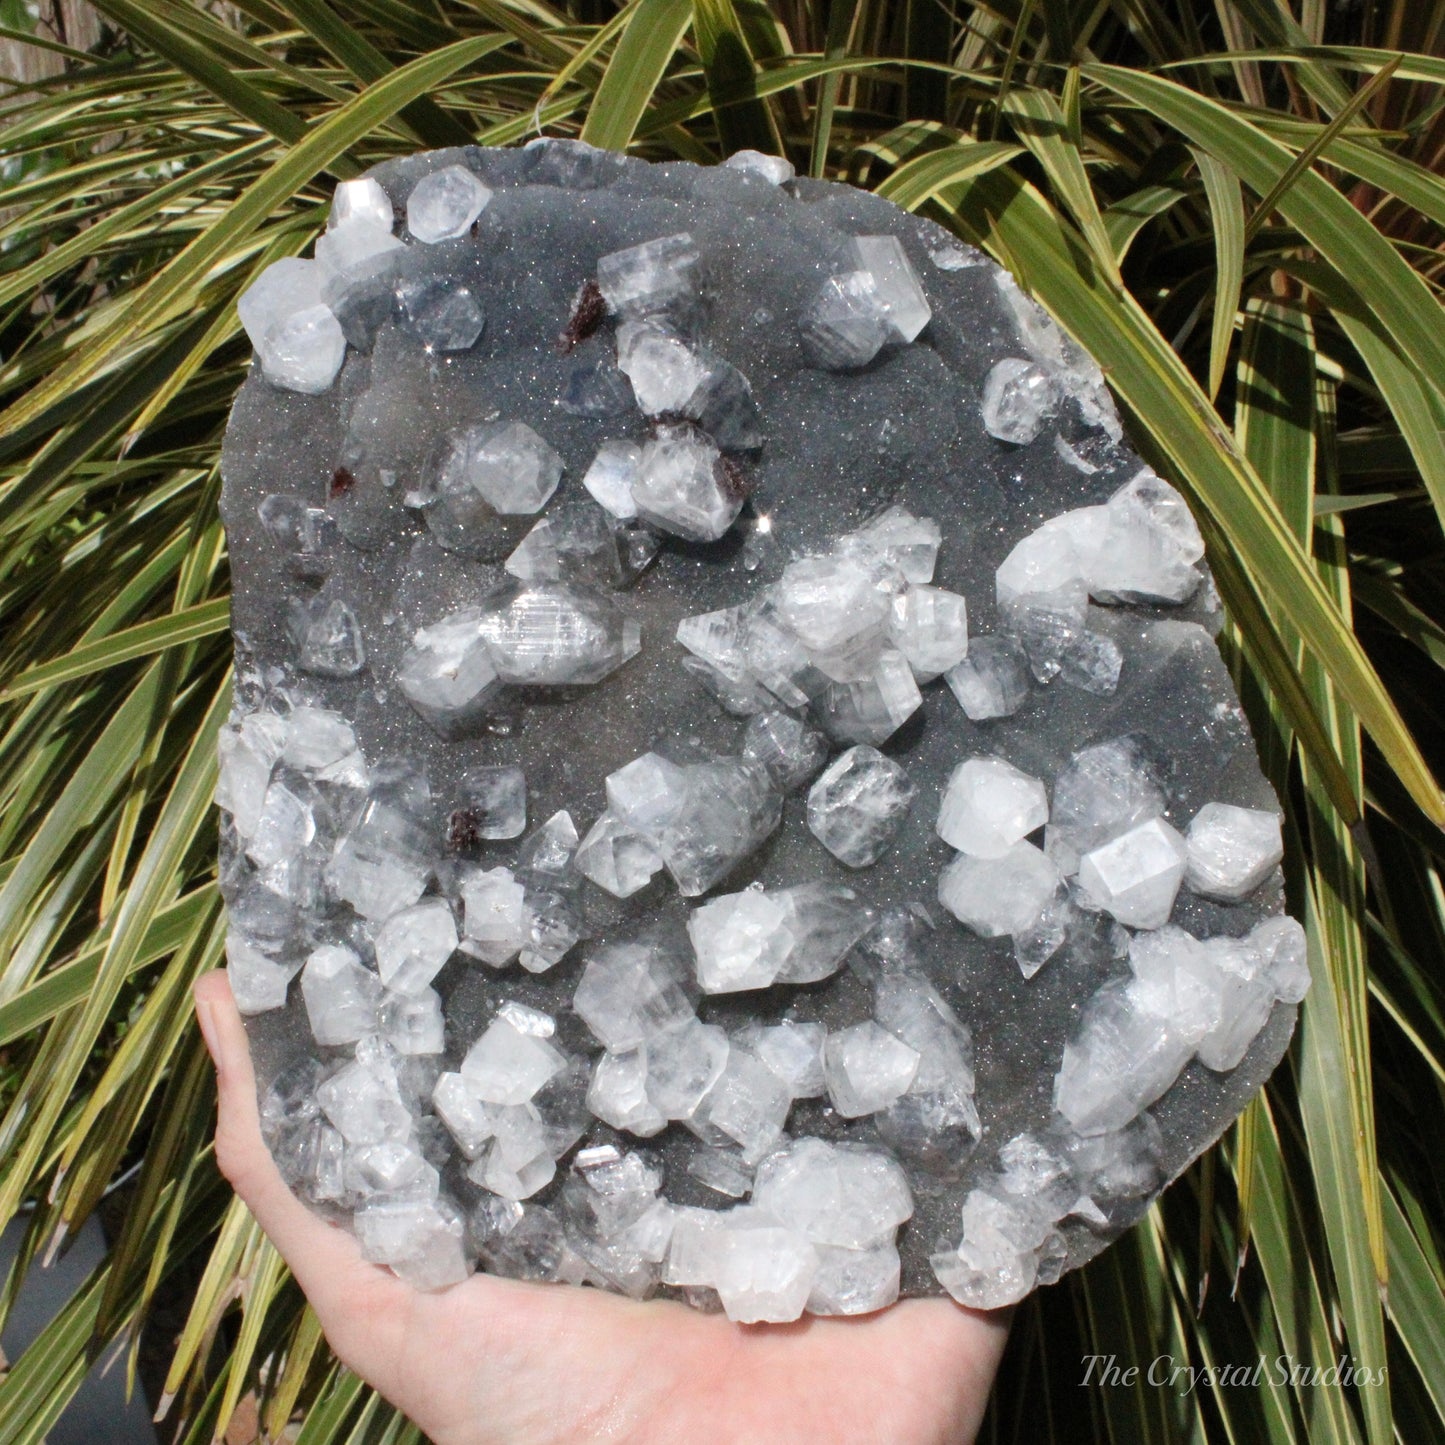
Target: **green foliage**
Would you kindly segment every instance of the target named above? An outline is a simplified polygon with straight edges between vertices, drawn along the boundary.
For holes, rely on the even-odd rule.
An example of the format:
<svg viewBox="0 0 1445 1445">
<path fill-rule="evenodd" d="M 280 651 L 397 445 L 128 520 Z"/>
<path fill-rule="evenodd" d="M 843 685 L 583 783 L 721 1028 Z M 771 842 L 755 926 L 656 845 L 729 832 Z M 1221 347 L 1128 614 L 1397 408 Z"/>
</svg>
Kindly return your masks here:
<svg viewBox="0 0 1445 1445">
<path fill-rule="evenodd" d="M 215 466 L 227 408 L 249 361 L 233 301 L 262 266 L 311 242 L 334 179 L 427 144 L 520 142 L 541 129 L 648 156 L 713 161 L 742 144 L 783 148 L 803 172 L 866 184 L 989 249 L 1103 362 L 1139 449 L 1191 497 L 1231 621 L 1223 641 L 1289 819 L 1292 905 L 1308 926 L 1315 982 L 1289 1062 L 1218 1148 L 1189 1170 L 1138 1229 L 1092 1266 L 1022 1306 L 986 1435 L 994 1439 L 1073 1438 L 1084 1410 L 1095 1438 L 1305 1441 L 1431 1439 L 1445 1431 L 1445 1163 L 1432 1135 L 1445 1083 L 1445 803 L 1436 780 L 1445 728 L 1445 317 L 1441 304 L 1445 185 L 1431 167 L 1445 135 L 1438 7 L 1202 0 L 995 3 L 777 0 L 572 0 L 242 0 L 232 29 L 188 0 L 96 0 L 111 28 L 94 56 L 50 46 L 64 72 L 11 97 L 0 145 L 0 1016 L 0 1222 L 27 1215 L 27 1244 L 0 1297 L 3 1312 L 35 1258 L 74 1230 L 134 1165 L 109 1258 L 0 1384 L 0 1439 L 40 1440 L 101 1348 L 138 1344 L 163 1292 L 184 1286 L 192 1301 L 161 1402 L 184 1440 L 211 1440 L 251 1390 L 271 1431 L 303 1412 L 305 1441 L 414 1440 L 416 1433 L 335 1362 L 276 1255 L 220 1183 L 209 1150 L 211 1077 L 190 1016 L 188 983 L 220 958 L 223 926 L 215 888 L 214 737 L 228 706 L 227 569 Z M 1079 1388 L 1084 1356 L 1113 1354 L 1120 1365 L 1268 1366 L 1250 1383 Z M 1281 1379 L 1277 1356 L 1323 1369 L 1344 1354 L 1383 1384 Z M 29 33 L 26 7 L 4 4 L 0 25 Z"/>
</svg>

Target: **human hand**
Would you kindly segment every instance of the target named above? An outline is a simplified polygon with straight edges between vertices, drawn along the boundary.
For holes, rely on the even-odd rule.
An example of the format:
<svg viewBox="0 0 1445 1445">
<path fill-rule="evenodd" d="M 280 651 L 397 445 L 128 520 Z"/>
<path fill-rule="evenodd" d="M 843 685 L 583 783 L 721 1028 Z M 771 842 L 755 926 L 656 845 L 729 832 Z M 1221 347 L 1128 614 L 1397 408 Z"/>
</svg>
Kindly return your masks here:
<svg viewBox="0 0 1445 1445">
<path fill-rule="evenodd" d="M 223 971 L 200 978 L 195 989 L 198 1020 L 217 1069 L 219 1100 L 216 1151 L 219 1167 L 275 1245 L 313 1306 L 336 1356 L 406 1414 L 438 1445 L 540 1445 L 608 1440 L 650 1445 L 738 1442 L 921 1445 L 974 1439 L 1007 1335 L 1007 1315 L 973 1313 L 941 1299 L 905 1301 L 874 1315 L 849 1319 L 805 1318 L 793 1324 L 740 1326 L 673 1301 L 635 1302 L 603 1291 L 514 1281 L 480 1274 L 441 1292 L 423 1293 L 362 1258 L 353 1236 L 319 1218 L 290 1192 L 261 1137 L 254 1076 L 245 1030 Z"/>
</svg>

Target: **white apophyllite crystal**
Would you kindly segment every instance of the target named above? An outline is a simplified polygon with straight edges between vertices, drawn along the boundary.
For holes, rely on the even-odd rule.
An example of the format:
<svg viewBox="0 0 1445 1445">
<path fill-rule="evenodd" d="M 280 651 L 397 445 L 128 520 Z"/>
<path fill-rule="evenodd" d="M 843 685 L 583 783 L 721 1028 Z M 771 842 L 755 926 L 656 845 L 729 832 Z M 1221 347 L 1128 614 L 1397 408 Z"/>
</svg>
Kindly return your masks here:
<svg viewBox="0 0 1445 1445">
<path fill-rule="evenodd" d="M 615 1052 L 631 1050 L 694 1016 L 692 1006 L 680 984 L 685 963 L 660 947 L 639 943 L 609 945 L 598 951 L 586 963 L 573 1000 L 574 1010 L 605 1048 Z"/>
<path fill-rule="evenodd" d="M 490 870 L 479 870 L 464 881 L 461 890 L 464 912 L 463 932 L 466 950 L 492 966 L 502 966 L 515 959 L 530 934 L 525 890 L 508 867 L 498 867 Z"/>
<path fill-rule="evenodd" d="M 429 281 L 402 280 L 396 284 L 396 296 L 413 332 L 428 351 L 446 353 L 466 351 L 473 347 L 485 329 L 486 315 L 481 303 L 469 287 Z"/>
<path fill-rule="evenodd" d="M 1026 445 L 1035 439 L 1047 421 L 1056 413 L 1059 401 L 1058 387 L 1046 371 L 1037 364 L 1017 358 L 1007 358 L 995 364 L 985 379 L 982 403 L 982 416 L 985 430 L 998 439 L 1018 445 Z"/>
<path fill-rule="evenodd" d="M 468 606 L 415 633 L 397 671 L 397 683 L 412 706 L 443 737 L 457 737 L 478 730 L 500 700 L 503 686 L 482 633 L 480 608 Z"/>
<path fill-rule="evenodd" d="M 428 988 L 457 947 L 459 940 L 450 905 L 444 899 L 432 898 L 391 915 L 382 925 L 375 942 L 378 969 L 382 982 L 392 991 L 408 995 L 417 994 Z"/>
<path fill-rule="evenodd" d="M 768 1156 L 757 1169 L 753 1190 L 753 1203 L 816 1244 L 860 1251 L 893 1240 L 897 1228 L 913 1214 L 913 1196 L 902 1168 L 889 1155 L 859 1146 L 835 1145 L 813 1138 L 797 1139 Z"/>
<path fill-rule="evenodd" d="M 624 824 L 610 811 L 605 810 L 579 844 L 575 861 L 578 871 L 609 893 L 618 898 L 630 897 L 645 887 L 664 866 L 662 858 L 645 838 Z"/>
<path fill-rule="evenodd" d="M 694 910 L 689 916 L 687 928 L 695 952 L 698 983 L 704 993 L 724 993 L 768 987 L 772 984 L 796 939 L 788 926 L 789 914 L 780 901 L 757 887 L 719 898 Z"/>
<path fill-rule="evenodd" d="M 875 279 L 865 268 L 831 276 L 815 294 L 798 325 L 805 350 L 815 365 L 831 370 L 848 370 L 868 365 L 893 335 L 888 313 Z"/>
<path fill-rule="evenodd" d="M 913 342 L 927 325 L 932 313 L 917 272 L 898 238 L 890 235 L 855 236 L 851 243 L 854 257 L 859 267 L 871 276 L 888 322 L 892 339 L 904 343 Z"/>
<path fill-rule="evenodd" d="M 920 1056 L 918 1051 L 872 1020 L 829 1034 L 824 1048 L 824 1068 L 829 1097 L 835 1109 L 845 1118 L 856 1118 L 881 1111 L 908 1090 L 918 1071 Z"/>
<path fill-rule="evenodd" d="M 740 171 L 746 174 L 758 176 L 772 185 L 781 185 L 793 178 L 796 173 L 793 164 L 784 157 L 771 155 L 750 149 L 742 149 L 731 154 L 723 163 L 726 167 Z"/>
<path fill-rule="evenodd" d="M 1010 716 L 1027 700 L 1030 688 L 1027 660 L 1017 644 L 1005 637 L 988 636 L 971 639 L 966 657 L 944 673 L 945 681 L 970 720 L 977 722 Z"/>
<path fill-rule="evenodd" d="M 382 228 L 389 232 L 394 228 L 395 216 L 391 200 L 379 182 L 369 176 L 339 183 L 334 190 L 328 226 L 333 229 L 360 222 Z"/>
<path fill-rule="evenodd" d="M 1031 928 L 1056 895 L 1061 879 L 1056 866 L 1039 848 L 1025 841 L 1018 841 L 997 857 L 981 857 L 962 854 L 944 869 L 938 885 L 938 901 L 960 921 L 984 938 L 1020 934 Z"/>
<path fill-rule="evenodd" d="M 662 530 L 693 541 L 710 542 L 721 538 L 735 522 L 744 501 L 743 492 L 727 482 L 719 450 L 707 437 L 688 428 L 677 428 L 644 444 L 632 486 L 634 514 Z"/>
<path fill-rule="evenodd" d="M 268 380 L 280 387 L 308 394 L 319 394 L 329 389 L 345 361 L 346 339 L 338 320 L 322 299 L 322 270 L 317 262 L 288 257 L 271 265 L 240 297 L 236 308 Z"/>
<path fill-rule="evenodd" d="M 810 830 L 829 852 L 850 867 L 859 868 L 871 865 L 883 854 L 907 813 L 916 791 L 904 767 L 869 745 L 857 745 L 840 754 L 810 788 L 807 803 L 807 819 Z"/>
<path fill-rule="evenodd" d="M 635 655 L 641 648 L 641 625 L 621 611 L 607 596 L 581 585 L 560 582 L 504 583 L 479 606 L 478 627 L 500 681 L 528 687 L 595 684 Z"/>
<path fill-rule="evenodd" d="M 1194 892 L 1227 901 L 1243 899 L 1263 882 L 1284 857 L 1280 820 L 1276 814 L 1212 801 L 1199 810 L 1185 834 L 1188 852 L 1186 882 Z"/>
<path fill-rule="evenodd" d="M 826 1092 L 822 1056 L 827 1030 L 823 1024 L 785 1019 L 774 1025 L 749 1025 L 734 1038 L 736 1042 L 755 1053 L 785 1084 L 793 1098 L 815 1098 Z"/>
<path fill-rule="evenodd" d="M 249 1015 L 284 1007 L 290 983 L 302 966 L 302 960 L 274 959 L 233 931 L 226 944 L 228 978 L 239 1012 Z"/>
<path fill-rule="evenodd" d="M 1168 801 L 1155 764 L 1138 738 L 1127 735 L 1095 744 L 1076 752 L 1055 781 L 1046 849 L 1068 876 L 1077 872 L 1080 857 L 1143 822 L 1163 815 Z"/>
<path fill-rule="evenodd" d="M 364 967 L 355 953 L 343 946 L 327 945 L 312 951 L 301 974 L 301 991 L 314 1038 L 323 1046 L 352 1044 L 377 1027 L 377 1007 L 381 993 L 381 983 L 372 971 Z"/>
<path fill-rule="evenodd" d="M 507 1018 L 495 1019 L 463 1058 L 460 1072 L 484 1103 L 501 1105 L 519 1105 L 528 1101 L 555 1075 L 563 1069 L 565 1061 L 556 1048 L 535 1034 L 522 1032 Z"/>
<path fill-rule="evenodd" d="M 688 1018 L 675 1027 L 652 1036 L 645 1046 L 648 1070 L 647 1093 L 666 1118 L 685 1122 L 692 1120 L 725 1069 L 730 1047 L 726 1034 L 719 1026 L 701 1023 L 695 1018 Z"/>
<path fill-rule="evenodd" d="M 926 585 L 918 585 L 893 598 L 888 635 L 908 661 L 919 684 L 930 682 L 960 664 L 968 649 L 967 613 L 965 599 L 956 593 Z"/>
<path fill-rule="evenodd" d="M 1022 772 L 1000 757 L 971 758 L 958 766 L 950 776 L 942 798 L 937 825 L 938 834 L 952 846 L 965 853 L 981 858 L 996 858 L 1049 821 L 1047 793 L 1042 781 Z"/>
<path fill-rule="evenodd" d="M 700 254 L 690 234 L 684 232 L 659 238 L 601 257 L 597 264 L 596 279 L 603 296 L 612 311 L 628 318 L 645 317 L 659 313 L 689 300 L 695 295 Z"/>
<path fill-rule="evenodd" d="M 416 240 L 426 243 L 435 243 L 464 235 L 481 214 L 492 198 L 492 191 L 464 166 L 451 165 L 434 172 L 417 183 L 409 196 L 406 207 L 407 227 Z"/>
<path fill-rule="evenodd" d="M 1092 902 L 1128 926 L 1147 929 L 1159 927 L 1168 920 L 1185 871 L 1188 847 L 1180 836 L 1164 819 L 1156 817 L 1140 824 L 1111 841 L 1083 855 L 1079 864 L 1079 885 Z"/>
<path fill-rule="evenodd" d="M 642 447 L 637 443 L 624 440 L 607 440 L 602 443 L 582 480 L 585 488 L 604 509 L 619 519 L 630 520 L 637 516 L 637 505 L 633 498 L 632 489 L 641 465 Z"/>
<path fill-rule="evenodd" d="M 780 1140 L 792 1103 L 792 1096 L 785 1082 L 754 1054 L 731 1043 L 725 1067 L 705 1099 L 698 1118 L 707 1128 L 718 1130 L 739 1146 L 745 1163 L 755 1162 L 769 1153 Z"/>
</svg>

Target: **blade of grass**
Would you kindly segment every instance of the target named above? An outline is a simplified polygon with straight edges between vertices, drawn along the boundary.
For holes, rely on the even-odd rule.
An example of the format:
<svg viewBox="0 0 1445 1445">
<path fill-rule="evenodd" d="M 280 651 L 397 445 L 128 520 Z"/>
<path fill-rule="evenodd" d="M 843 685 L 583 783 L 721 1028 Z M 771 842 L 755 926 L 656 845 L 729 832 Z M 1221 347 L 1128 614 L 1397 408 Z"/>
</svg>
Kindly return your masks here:
<svg viewBox="0 0 1445 1445">
<path fill-rule="evenodd" d="M 585 142 L 601 148 L 624 151 L 629 147 L 642 117 L 674 59 L 694 18 L 690 0 L 639 0 L 632 18 L 617 44 L 590 105 L 580 138 Z"/>
<path fill-rule="evenodd" d="M 1208 394 L 1211 400 L 1217 397 L 1227 367 L 1241 295 L 1246 244 L 1242 194 L 1238 177 L 1206 151 L 1196 148 L 1192 150 L 1208 199 L 1215 250 L 1215 286 L 1208 380 Z"/>
</svg>

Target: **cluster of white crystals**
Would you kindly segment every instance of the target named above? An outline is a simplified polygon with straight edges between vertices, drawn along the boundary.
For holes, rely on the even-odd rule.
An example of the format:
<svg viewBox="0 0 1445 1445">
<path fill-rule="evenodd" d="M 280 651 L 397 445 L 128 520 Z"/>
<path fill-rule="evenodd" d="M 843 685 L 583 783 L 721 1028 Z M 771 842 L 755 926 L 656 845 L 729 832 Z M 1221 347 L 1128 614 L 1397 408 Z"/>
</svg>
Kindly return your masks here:
<svg viewBox="0 0 1445 1445">
<path fill-rule="evenodd" d="M 813 363 L 831 370 L 848 370 L 868 365 L 885 345 L 912 343 L 926 327 L 932 314 L 920 280 L 899 238 L 889 235 L 854 236 L 849 244 L 851 269 L 832 275 L 814 297 L 800 322 L 800 335 Z"/>
<path fill-rule="evenodd" d="M 716 612 L 684 618 L 677 628 L 677 641 L 691 653 L 698 672 L 728 711 L 748 716 L 780 707 L 807 711 L 818 728 L 835 743 L 882 745 L 922 706 L 921 688 L 961 662 L 968 650 L 966 606 L 961 595 L 930 585 L 942 534 L 937 523 L 893 506 L 856 530 L 838 538 L 827 552 L 798 558 L 785 567 L 779 580 L 747 601 Z"/>
<path fill-rule="evenodd" d="M 1280 1004 L 1298 1003 L 1311 980 L 1300 926 L 1254 906 L 1278 882 L 1283 840 L 1277 813 L 1172 793 L 1169 769 L 1142 735 L 1102 736 L 1052 762 L 1003 720 L 1048 705 L 1054 680 L 1105 698 L 1125 662 L 1106 608 L 1183 606 L 1202 584 L 1203 541 L 1182 497 L 1146 468 L 1102 502 L 1053 516 L 1017 540 L 996 572 L 992 632 L 971 638 L 965 596 L 935 583 L 983 533 L 892 505 L 805 550 L 743 553 L 732 606 L 680 618 L 673 657 L 737 727 L 722 753 L 647 728 L 607 756 L 605 779 L 490 748 L 519 729 L 591 730 L 584 688 L 636 689 L 628 707 L 647 707 L 647 677 L 639 615 L 677 617 L 679 562 L 721 576 L 766 435 L 753 387 L 708 331 L 714 293 L 733 263 L 697 225 L 597 255 L 556 348 L 600 347 L 602 363 L 550 412 L 520 405 L 501 377 L 496 410 L 453 410 L 409 462 L 373 449 L 385 408 L 364 355 L 328 497 L 270 492 L 255 513 L 296 589 L 282 601 L 285 660 L 247 674 L 219 743 L 230 983 L 243 1014 L 292 1019 L 316 1047 L 276 1073 L 261 1097 L 262 1128 L 287 1181 L 313 1205 L 350 1218 L 364 1255 L 426 1290 L 454 1284 L 473 1269 L 647 1297 L 664 1289 L 748 1323 L 874 1312 L 899 1298 L 901 1229 L 946 1199 L 948 1237 L 928 1256 L 939 1285 L 967 1306 L 996 1309 L 1059 1277 L 1081 1231 L 1119 1231 L 1163 1183 L 1165 1148 L 1151 1110 L 1189 1069 L 1235 1070 Z M 313 258 L 275 262 L 238 302 L 265 383 L 315 397 L 388 327 L 407 335 L 437 377 L 513 319 L 463 263 L 517 215 L 470 166 L 437 158 L 391 194 L 372 176 L 340 184 Z M 934 314 L 912 252 L 945 274 L 987 267 L 980 253 L 900 222 L 900 233 L 841 236 L 792 304 L 787 343 L 825 372 L 882 371 L 916 353 Z M 1112 974 L 1084 1004 L 1053 1071 L 1052 1113 L 1018 1133 L 976 1077 L 970 989 L 936 964 L 966 941 L 970 966 L 1000 967 L 1024 991 L 1043 967 L 1108 954 Z M 1050 465 L 1097 471 L 1077 428 L 1119 440 L 1101 370 L 1009 277 L 994 278 L 1021 352 L 995 363 L 978 392 L 986 433 L 1018 448 L 1050 436 Z M 377 623 L 371 597 L 345 592 L 326 561 L 343 545 L 382 559 L 403 530 L 468 578 L 463 588 L 420 588 Z M 741 150 L 726 161 L 728 195 L 785 208 L 809 186 L 784 159 Z M 622 160 L 548 140 L 523 153 L 548 184 L 586 187 Z M 606 796 L 583 833 L 555 794 L 575 773 Z M 933 884 L 896 878 L 925 845 L 939 855 L 954 850 L 936 880 L 937 915 L 917 900 Z"/>
<path fill-rule="evenodd" d="M 996 571 L 996 600 L 1000 621 L 1021 647 L 1037 682 L 1046 683 L 1056 678 L 1094 694 L 1111 694 L 1118 685 L 1123 658 L 1115 641 L 1091 623 L 1090 602 L 1111 606 L 1134 604 L 1179 605 L 1191 599 L 1203 577 L 1197 565 L 1204 552 L 1203 541 L 1184 501 L 1170 485 L 1145 468 L 1101 505 L 1079 508 L 1049 519 L 1017 544 Z M 992 710 L 980 713 L 982 690 L 975 678 L 962 678 L 954 690 L 971 717 L 1002 715 Z"/>
</svg>

